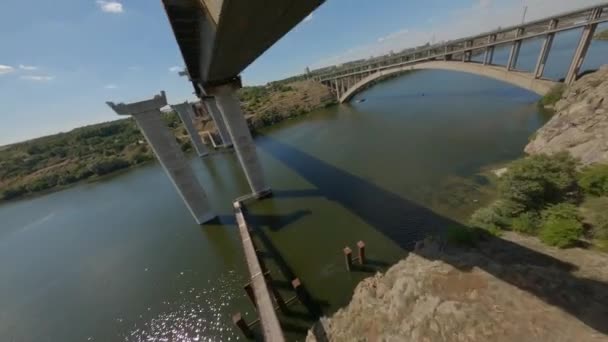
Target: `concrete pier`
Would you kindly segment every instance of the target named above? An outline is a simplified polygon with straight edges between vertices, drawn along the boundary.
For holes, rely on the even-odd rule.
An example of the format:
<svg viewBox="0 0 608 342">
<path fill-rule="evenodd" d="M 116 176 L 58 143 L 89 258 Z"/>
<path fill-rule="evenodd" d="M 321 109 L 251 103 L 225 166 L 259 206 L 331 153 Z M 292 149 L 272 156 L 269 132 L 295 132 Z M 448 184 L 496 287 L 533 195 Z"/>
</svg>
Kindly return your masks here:
<svg viewBox="0 0 608 342">
<path fill-rule="evenodd" d="M 543 42 L 534 72 L 535 78 L 542 78 L 547 60 L 555 37 L 555 33 L 548 33 Z M 554 18 L 550 23 L 547 28 L 549 31 L 554 29 L 557 27 L 558 21 Z"/>
<path fill-rule="evenodd" d="M 172 133 L 162 119 L 160 109 L 168 104 L 164 93 L 160 94 L 149 100 L 129 104 L 106 102 L 118 115 L 132 115 L 160 163 L 174 185 L 176 189 L 198 224 L 202 224 L 214 218 L 215 214 L 211 210 L 207 196 L 197 179 L 185 156 Z"/>
<path fill-rule="evenodd" d="M 233 145 L 242 168 L 252 191 L 253 195 L 261 195 L 270 191 L 266 183 L 257 153 L 255 144 L 253 140 L 236 94 L 237 85 L 232 84 L 226 84 L 207 88 L 209 93 L 215 97 L 217 105 L 230 135 Z"/>
<path fill-rule="evenodd" d="M 576 79 L 583 63 L 587 52 L 592 41 L 598 24 L 596 23 L 585 26 L 578 45 L 574 55 L 566 77 L 565 82 L 568 85 L 573 83 Z M 601 17 L 602 13 L 602 8 L 595 8 L 591 14 L 588 20 L 590 21 L 595 20 Z"/>
<path fill-rule="evenodd" d="M 233 145 L 232 140 L 229 133 L 223 118 L 217 106 L 215 98 L 212 96 L 202 96 L 201 100 L 210 116 L 214 122 L 219 134 L 222 141 L 222 145 L 225 147 L 229 147 Z"/>
<path fill-rule="evenodd" d="M 493 60 L 495 48 L 494 46 L 490 46 L 486 48 L 484 56 L 484 65 L 489 65 L 493 64 Z M 497 36 L 495 35 L 490 35 L 488 38 L 488 44 L 494 43 L 496 40 Z"/>
<path fill-rule="evenodd" d="M 518 60 L 521 48 L 522 42 L 522 40 L 518 40 L 514 41 L 510 51 L 510 53 L 507 65 L 507 69 L 508 71 L 515 70 Z M 516 32 L 516 37 L 521 37 L 524 33 L 524 28 L 518 28 Z"/>
<path fill-rule="evenodd" d="M 207 148 L 203 142 L 197 129 L 195 128 L 193 120 L 194 114 L 192 105 L 185 101 L 184 103 L 171 106 L 178 114 L 186 129 L 191 139 L 193 146 L 199 157 L 207 156 L 209 152 Z"/>
</svg>

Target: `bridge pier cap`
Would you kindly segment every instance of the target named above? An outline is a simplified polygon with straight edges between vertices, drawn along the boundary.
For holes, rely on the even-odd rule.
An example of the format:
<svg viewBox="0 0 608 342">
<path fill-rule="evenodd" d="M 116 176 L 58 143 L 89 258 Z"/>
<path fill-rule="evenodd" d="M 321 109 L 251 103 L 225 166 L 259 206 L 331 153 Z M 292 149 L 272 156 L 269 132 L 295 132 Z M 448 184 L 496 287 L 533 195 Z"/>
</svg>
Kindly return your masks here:
<svg viewBox="0 0 608 342">
<path fill-rule="evenodd" d="M 152 99 L 148 100 L 141 101 L 128 104 L 122 103 L 116 104 L 112 102 L 105 102 L 111 108 L 119 115 L 130 115 L 154 111 L 166 106 L 168 104 L 165 91 L 161 91 L 159 95 L 155 95 Z"/>
</svg>

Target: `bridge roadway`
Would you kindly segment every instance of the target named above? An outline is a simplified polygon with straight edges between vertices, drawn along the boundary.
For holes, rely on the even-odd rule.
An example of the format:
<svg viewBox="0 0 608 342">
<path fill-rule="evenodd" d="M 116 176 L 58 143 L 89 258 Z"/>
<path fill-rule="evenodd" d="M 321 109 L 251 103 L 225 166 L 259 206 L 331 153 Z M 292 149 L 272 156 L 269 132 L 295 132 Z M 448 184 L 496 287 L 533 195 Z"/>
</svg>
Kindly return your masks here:
<svg viewBox="0 0 608 342">
<path fill-rule="evenodd" d="M 582 33 L 563 83 L 570 84 L 576 80 L 598 24 L 608 21 L 608 3 L 582 9 L 545 18 L 531 22 L 494 31 L 428 46 L 405 50 L 402 52 L 369 59 L 350 62 L 343 65 L 328 67 L 295 77 L 295 79 L 314 79 L 332 88 L 341 103 L 349 101 L 356 93 L 382 77 L 409 70 L 422 69 L 441 69 L 468 72 L 501 80 L 543 95 L 557 82 L 542 78 L 556 33 L 582 28 Z M 543 38 L 535 69 L 531 72 L 524 72 L 516 69 L 522 41 Z M 501 66 L 493 64 L 494 50 L 499 46 L 510 46 L 511 48 L 507 65 Z M 483 61 L 479 63 L 472 60 L 473 53 L 483 53 Z"/>
</svg>

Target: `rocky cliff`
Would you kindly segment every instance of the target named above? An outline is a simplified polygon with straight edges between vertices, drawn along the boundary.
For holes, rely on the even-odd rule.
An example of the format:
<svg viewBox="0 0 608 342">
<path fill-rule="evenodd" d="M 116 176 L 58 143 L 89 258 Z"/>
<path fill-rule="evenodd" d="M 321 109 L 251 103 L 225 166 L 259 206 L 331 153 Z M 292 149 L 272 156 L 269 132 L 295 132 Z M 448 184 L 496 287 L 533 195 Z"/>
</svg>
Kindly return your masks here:
<svg viewBox="0 0 608 342">
<path fill-rule="evenodd" d="M 530 238 L 507 234 L 504 238 L 486 242 L 477 249 L 465 250 L 446 248 L 435 242 L 427 243 L 383 274 L 378 274 L 361 282 L 357 287 L 349 305 L 335 313 L 331 318 L 323 318 L 308 334 L 307 341 L 485 341 L 607 341 L 608 299 L 606 280 L 608 280 L 608 256 L 578 249 L 558 253 Z"/>
<path fill-rule="evenodd" d="M 551 154 L 561 151 L 567 150 L 575 157 L 579 158 L 584 166 L 595 163 L 608 163 L 608 99 L 608 64 L 596 72 L 583 77 L 565 90 L 561 98 L 555 105 L 555 114 L 547 124 L 541 128 L 526 147 L 525 152 L 529 154 Z"/>
</svg>

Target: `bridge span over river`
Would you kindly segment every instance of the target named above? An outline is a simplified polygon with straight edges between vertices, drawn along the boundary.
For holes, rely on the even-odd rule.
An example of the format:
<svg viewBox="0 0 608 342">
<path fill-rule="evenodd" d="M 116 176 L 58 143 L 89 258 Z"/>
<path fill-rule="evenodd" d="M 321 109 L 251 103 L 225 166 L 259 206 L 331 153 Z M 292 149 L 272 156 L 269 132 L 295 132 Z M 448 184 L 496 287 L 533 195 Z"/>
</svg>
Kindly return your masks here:
<svg viewBox="0 0 608 342">
<path fill-rule="evenodd" d="M 323 0 L 162 0 L 186 66 L 185 74 L 219 131 L 223 146 L 232 145 L 251 190 L 246 199 L 259 198 L 271 193 L 263 173 L 254 142 L 243 114 L 236 92 L 241 86 L 240 73 L 259 56 L 321 4 Z M 331 87 L 341 103 L 349 101 L 355 94 L 376 81 L 394 74 L 417 69 L 434 69 L 457 70 L 499 79 L 540 94 L 548 92 L 557 82 L 543 78 L 543 72 L 555 36 L 558 32 L 582 28 L 582 34 L 564 82 L 568 85 L 576 79 L 598 24 L 608 20 L 608 3 L 474 36 L 362 61 L 316 70 L 294 78 L 314 79 Z M 161 118 L 161 109 L 168 104 L 166 94 L 162 92 L 150 99 L 126 104 L 107 103 L 118 115 L 132 115 L 153 151 L 196 221 L 200 224 L 216 219 L 205 191 L 171 132 Z M 260 266 L 241 208 L 242 198 L 234 203 L 245 253 L 251 276 L 251 284 L 264 338 L 268 341 L 285 341 L 265 279 L 265 272 Z M 523 40 L 543 37 L 543 42 L 535 69 L 532 73 L 515 70 Z M 193 104 L 172 105 L 184 123 L 199 156 L 204 157 L 209 153 L 192 124 Z M 493 65 L 494 50 L 501 45 L 512 46 L 507 66 Z M 483 52 L 483 63 L 472 62 L 472 55 Z"/>
<path fill-rule="evenodd" d="M 383 78 L 410 70 L 423 69 L 438 69 L 459 71 L 471 73 L 500 80 L 542 95 L 546 94 L 552 87 L 560 82 L 571 85 L 577 78 L 598 24 L 608 21 L 608 3 L 557 15 L 518 25 L 455 40 L 418 48 L 409 49 L 402 52 L 365 60 L 350 62 L 340 66 L 336 66 L 315 70 L 298 78 L 311 78 L 331 87 L 341 103 L 348 102 L 354 95 Z M 583 28 L 565 79 L 557 81 L 545 79 L 543 75 L 556 33 Z M 542 38 L 541 47 L 534 70 L 530 72 L 518 70 L 517 63 L 523 41 Z M 511 51 L 506 65 L 493 64 L 495 48 L 509 46 Z M 483 62 L 474 62 L 472 56 L 476 54 L 483 54 Z"/>
</svg>

